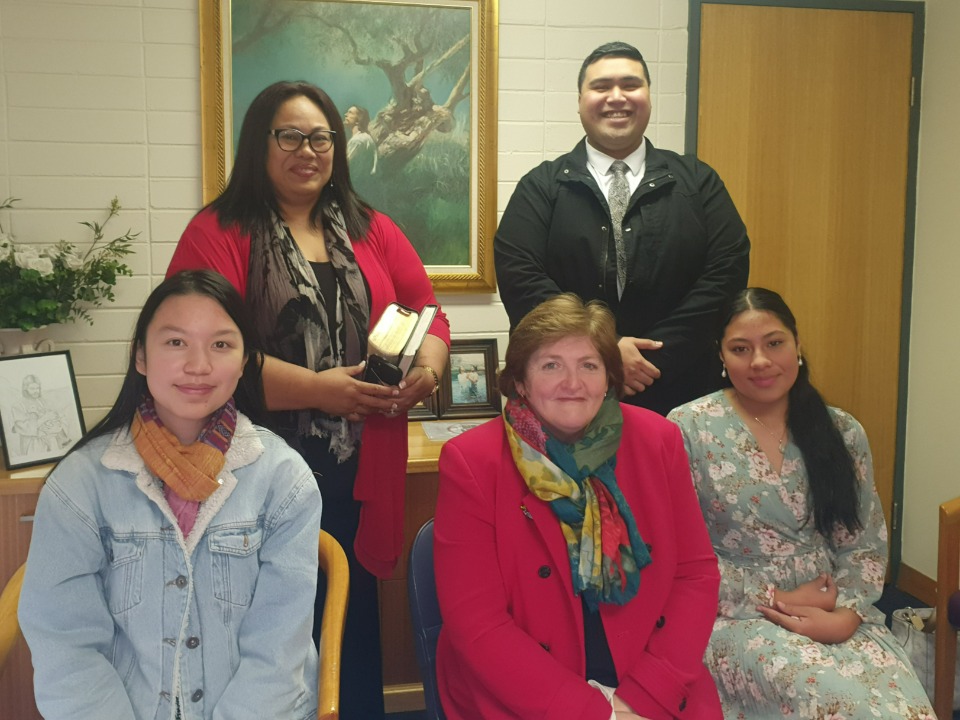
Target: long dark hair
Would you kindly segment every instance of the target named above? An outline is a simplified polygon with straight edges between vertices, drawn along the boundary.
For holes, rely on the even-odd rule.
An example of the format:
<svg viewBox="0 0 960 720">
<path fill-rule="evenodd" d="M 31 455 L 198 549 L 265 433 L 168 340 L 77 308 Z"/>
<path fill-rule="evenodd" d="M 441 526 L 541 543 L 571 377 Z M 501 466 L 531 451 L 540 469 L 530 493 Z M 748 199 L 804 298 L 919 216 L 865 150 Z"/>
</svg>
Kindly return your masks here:
<svg viewBox="0 0 960 720">
<path fill-rule="evenodd" d="M 262 422 L 265 416 L 265 403 L 263 397 L 261 380 L 262 356 L 255 350 L 253 325 L 244 302 L 234 287 L 220 274 L 211 270 L 185 270 L 170 276 L 154 289 L 147 299 L 140 313 L 130 345 L 127 371 L 117 398 L 109 411 L 90 431 L 73 446 L 71 453 L 96 438 L 129 426 L 143 397 L 148 390 L 146 378 L 136 368 L 137 351 L 145 345 L 147 329 L 161 304 L 169 297 L 195 295 L 211 298 L 220 305 L 237 326 L 241 334 L 247 359 L 234 396 L 237 408 L 255 422 Z"/>
<path fill-rule="evenodd" d="M 808 474 L 815 526 L 824 537 L 830 537 L 836 525 L 843 525 L 851 534 L 861 528 L 858 486 L 859 482 L 854 462 L 822 397 L 809 380 L 809 360 L 805 359 L 798 369 L 797 378 L 788 394 L 787 426 L 793 440 L 800 450 Z M 736 317 L 746 311 L 753 310 L 771 313 L 790 331 L 797 342 L 798 334 L 796 319 L 779 293 L 764 288 L 752 287 L 741 291 L 729 302 L 724 311 L 717 341 L 719 347 L 727 327 Z"/>
<path fill-rule="evenodd" d="M 348 234 L 354 241 L 362 238 L 368 231 L 372 209 L 355 192 L 350 179 L 346 148 L 348 140 L 340 113 L 331 98 L 320 88 L 304 81 L 291 82 L 282 81 L 270 85 L 259 93 L 249 106 L 242 124 L 233 168 L 226 189 L 208 206 L 216 211 L 221 227 L 237 224 L 245 234 L 253 234 L 270 226 L 271 211 L 280 214 L 274 190 L 267 174 L 268 133 L 272 128 L 273 119 L 281 105 L 292 98 L 303 96 L 320 108 L 334 133 L 332 172 L 330 181 L 324 188 L 313 209 L 313 225 L 321 226 L 323 210 L 334 203 L 339 204 Z"/>
</svg>

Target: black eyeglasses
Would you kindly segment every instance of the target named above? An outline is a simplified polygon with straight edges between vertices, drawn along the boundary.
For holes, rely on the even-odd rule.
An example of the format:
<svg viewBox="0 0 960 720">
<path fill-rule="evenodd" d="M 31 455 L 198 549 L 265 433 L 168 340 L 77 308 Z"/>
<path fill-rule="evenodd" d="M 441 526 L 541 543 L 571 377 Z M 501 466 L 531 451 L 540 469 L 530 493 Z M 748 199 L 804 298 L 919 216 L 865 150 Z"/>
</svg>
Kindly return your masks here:
<svg viewBox="0 0 960 720">
<path fill-rule="evenodd" d="M 319 154 L 328 151 L 333 145 L 336 132 L 331 130 L 317 130 L 308 135 L 294 128 L 284 128 L 268 131 L 268 134 L 274 136 L 280 149 L 287 152 L 295 152 L 301 148 L 304 141 L 308 141 L 313 151 Z"/>
</svg>

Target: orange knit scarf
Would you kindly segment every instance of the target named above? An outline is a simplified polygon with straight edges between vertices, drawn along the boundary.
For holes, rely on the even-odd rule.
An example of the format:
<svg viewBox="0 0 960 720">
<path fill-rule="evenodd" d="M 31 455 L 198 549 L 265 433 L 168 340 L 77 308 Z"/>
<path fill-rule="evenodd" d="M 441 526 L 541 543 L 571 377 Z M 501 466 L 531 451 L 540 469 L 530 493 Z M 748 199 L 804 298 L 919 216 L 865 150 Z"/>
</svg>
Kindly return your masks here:
<svg viewBox="0 0 960 720">
<path fill-rule="evenodd" d="M 186 447 L 148 410 L 142 406 L 132 421 L 131 430 L 136 449 L 149 469 L 182 499 L 195 502 L 206 500 L 219 487 L 218 476 L 225 464 L 224 451 L 215 446 L 203 441 L 206 429 L 199 440 Z M 216 413 L 215 418 L 219 421 L 221 413 Z"/>
</svg>

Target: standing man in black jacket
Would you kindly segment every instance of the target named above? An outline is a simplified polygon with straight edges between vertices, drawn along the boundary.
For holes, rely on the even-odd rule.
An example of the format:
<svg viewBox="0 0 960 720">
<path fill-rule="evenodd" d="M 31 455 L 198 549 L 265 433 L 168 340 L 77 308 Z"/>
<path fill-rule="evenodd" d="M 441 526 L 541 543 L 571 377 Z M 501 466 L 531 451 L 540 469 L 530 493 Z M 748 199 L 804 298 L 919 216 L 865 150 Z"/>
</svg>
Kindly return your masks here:
<svg viewBox="0 0 960 720">
<path fill-rule="evenodd" d="M 627 43 L 613 42 L 598 47 L 583 62 L 578 79 L 579 115 L 587 136 L 569 153 L 540 165 L 521 179 L 502 217 L 493 245 L 499 290 L 513 328 L 532 307 L 560 292 L 573 291 L 585 300 L 602 299 L 615 314 L 624 363 L 626 400 L 664 414 L 674 407 L 719 388 L 721 371 L 714 340 L 717 312 L 727 299 L 746 286 L 749 268 L 749 242 L 743 222 L 716 171 L 693 157 L 656 149 L 644 136 L 651 112 L 649 71 L 639 51 Z"/>
</svg>

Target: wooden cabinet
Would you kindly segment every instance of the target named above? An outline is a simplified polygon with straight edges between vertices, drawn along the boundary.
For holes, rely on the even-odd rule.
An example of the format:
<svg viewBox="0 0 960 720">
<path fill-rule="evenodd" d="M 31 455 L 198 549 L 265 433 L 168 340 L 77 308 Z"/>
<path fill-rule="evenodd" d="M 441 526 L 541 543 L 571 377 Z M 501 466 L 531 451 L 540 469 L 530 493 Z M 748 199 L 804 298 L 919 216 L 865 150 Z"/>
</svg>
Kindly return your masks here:
<svg viewBox="0 0 960 720">
<path fill-rule="evenodd" d="M 424 709 L 422 683 L 415 654 L 412 625 L 407 589 L 407 569 L 410 547 L 417 532 L 424 523 L 434 515 L 438 485 L 437 463 L 443 442 L 430 440 L 424 435 L 421 422 L 410 422 L 409 427 L 409 449 L 404 526 L 404 547 L 393 577 L 380 583 L 381 633 L 386 708 L 388 713 Z"/>
<path fill-rule="evenodd" d="M 31 534 L 33 517 L 43 477 L 50 467 L 14 472 L 0 469 L 0 588 L 6 583 L 20 565 L 26 560 Z M 0 674 L 0 717 L 21 720 L 42 720 L 34 702 L 32 665 L 28 648 L 21 635 Z"/>
</svg>

